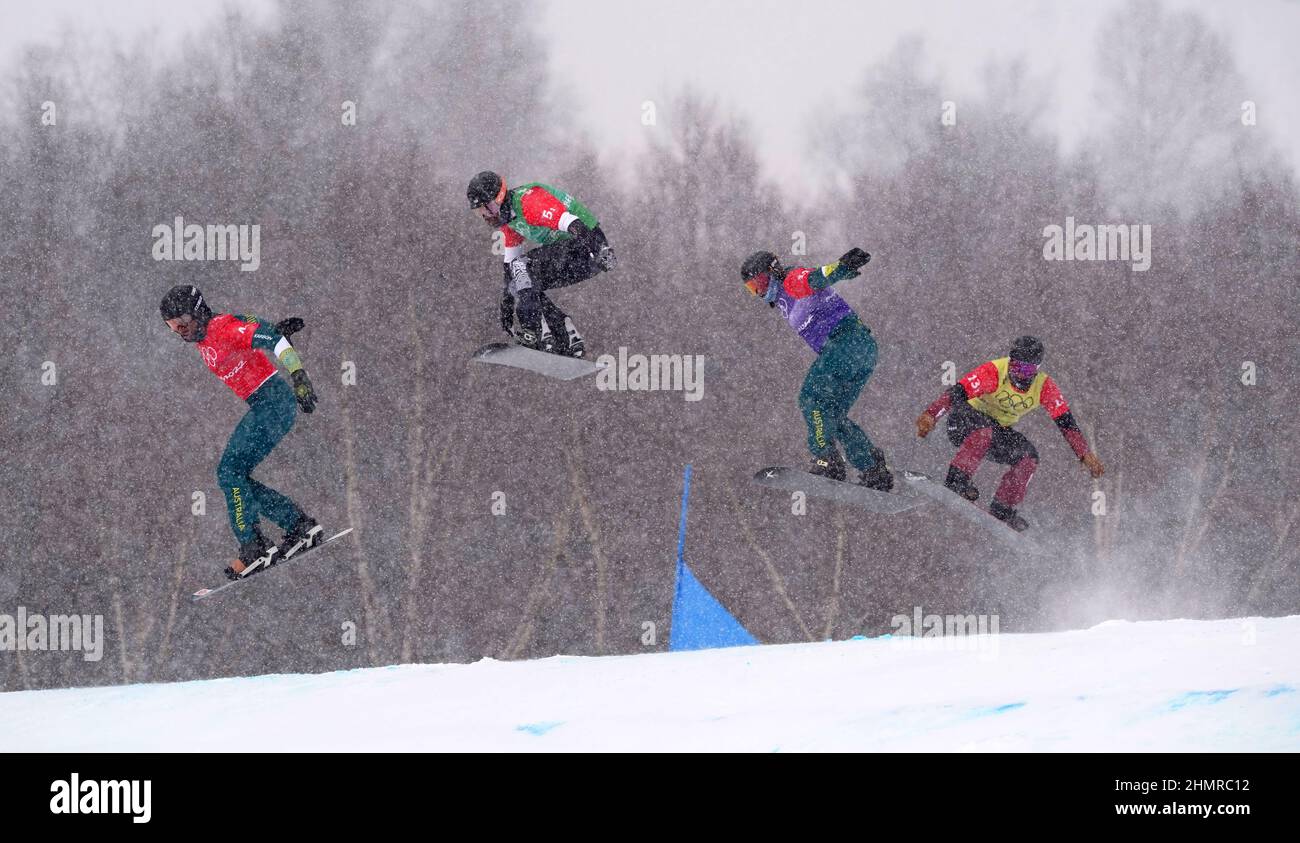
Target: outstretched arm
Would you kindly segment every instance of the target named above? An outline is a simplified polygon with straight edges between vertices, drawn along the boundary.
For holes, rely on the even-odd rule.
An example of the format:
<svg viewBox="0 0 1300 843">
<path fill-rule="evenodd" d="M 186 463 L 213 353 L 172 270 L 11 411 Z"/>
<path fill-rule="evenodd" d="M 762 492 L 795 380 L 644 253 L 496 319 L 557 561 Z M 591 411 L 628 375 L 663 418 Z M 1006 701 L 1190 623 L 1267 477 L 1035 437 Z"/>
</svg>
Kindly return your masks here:
<svg viewBox="0 0 1300 843">
<path fill-rule="evenodd" d="M 815 289 L 823 289 L 841 281 L 857 277 L 860 273 L 860 269 L 870 261 L 870 254 L 855 246 L 847 252 L 837 261 L 831 264 L 821 267 L 820 272 L 812 273 L 810 277 L 810 284 Z"/>
<path fill-rule="evenodd" d="M 1101 462 L 1090 449 L 1087 442 L 1058 387 L 1049 376 L 1045 380 L 1040 395 L 1041 402 L 1076 455 L 1088 470 L 1093 478 L 1099 478 L 1104 472 L 1104 467 Z"/>
<path fill-rule="evenodd" d="M 787 293 L 796 298 L 803 298 L 841 281 L 857 277 L 860 273 L 860 268 L 870 261 L 870 255 L 856 246 L 835 262 L 816 269 L 794 269 L 785 277 L 784 286 Z"/>
</svg>

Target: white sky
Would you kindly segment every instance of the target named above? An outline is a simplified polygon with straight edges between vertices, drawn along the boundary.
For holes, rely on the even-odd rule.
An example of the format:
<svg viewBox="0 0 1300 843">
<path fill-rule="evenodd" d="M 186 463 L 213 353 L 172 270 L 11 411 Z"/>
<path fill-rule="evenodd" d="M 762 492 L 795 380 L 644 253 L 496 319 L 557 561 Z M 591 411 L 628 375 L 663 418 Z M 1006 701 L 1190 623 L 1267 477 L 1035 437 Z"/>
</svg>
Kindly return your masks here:
<svg viewBox="0 0 1300 843">
<path fill-rule="evenodd" d="M 662 104 L 687 82 L 718 96 L 722 103 L 766 130 L 755 139 L 770 176 L 792 191 L 820 182 L 817 162 L 807 153 L 808 127 L 858 81 L 864 68 L 888 53 L 903 34 L 922 33 L 947 97 L 960 103 L 985 61 L 1024 55 L 1033 74 L 1053 79 L 1055 93 L 1043 125 L 1055 127 L 1068 150 L 1088 129 L 1096 27 L 1124 3 L 1120 0 L 924 0 L 920 2 L 837 0 L 659 0 L 643 3 L 548 0 L 538 18 L 550 46 L 553 71 L 563 90 L 579 100 L 584 130 L 602 147 L 607 162 L 616 167 L 654 131 L 641 124 L 641 103 L 647 99 Z M 1164 0 L 1167 8 L 1196 10 L 1229 43 L 1258 108 L 1259 125 L 1300 171 L 1300 47 L 1300 0 Z M 0 62 L 10 60 L 23 41 L 51 39 L 68 23 L 127 37 L 153 27 L 166 34 L 191 31 L 220 12 L 220 0 L 0 0 Z M 804 53 L 807 61 L 764 61 L 767 51 Z M 236 0 L 236 4 L 260 12 L 270 7 L 266 0 Z"/>
</svg>

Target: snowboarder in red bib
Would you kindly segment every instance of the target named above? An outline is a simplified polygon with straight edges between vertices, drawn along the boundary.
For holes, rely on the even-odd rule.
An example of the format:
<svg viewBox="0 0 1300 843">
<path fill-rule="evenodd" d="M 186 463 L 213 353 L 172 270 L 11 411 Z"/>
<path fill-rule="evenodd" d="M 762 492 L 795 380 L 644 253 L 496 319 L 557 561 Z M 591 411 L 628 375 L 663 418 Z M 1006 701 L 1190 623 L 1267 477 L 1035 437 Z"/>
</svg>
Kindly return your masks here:
<svg viewBox="0 0 1300 843">
<path fill-rule="evenodd" d="M 983 458 L 1009 466 L 995 492 L 988 512 L 1017 531 L 1027 530 L 1028 522 L 1015 511 L 1026 495 L 1027 486 L 1038 464 L 1038 452 L 1025 436 L 1012 428 L 1022 417 L 1043 405 L 1073 450 L 1094 479 L 1105 472 L 1101 461 L 1092 453 L 1058 386 L 1040 367 L 1045 352 L 1041 341 L 1026 335 L 1014 340 L 1009 356 L 991 360 L 965 375 L 928 407 L 916 421 L 918 436 L 924 438 L 934 429 L 937 420 L 948 413 L 947 436 L 959 448 L 948 469 L 945 486 L 970 501 L 978 500 L 979 492 L 971 480 Z"/>
<path fill-rule="evenodd" d="M 615 267 L 615 258 L 595 215 L 570 194 L 538 182 L 508 188 L 502 176 L 487 170 L 476 175 L 466 189 L 470 207 L 504 237 L 503 291 L 500 302 L 501 327 L 525 347 L 581 358 L 585 353 L 585 344 L 571 319 L 547 297 L 546 291 L 578 283 Z M 527 240 L 541 245 L 525 253 Z M 517 333 L 514 328 L 516 312 L 520 326 Z"/>
<path fill-rule="evenodd" d="M 214 315 L 196 286 L 182 285 L 171 288 L 160 304 L 160 313 L 170 329 L 187 342 L 196 344 L 207 367 L 249 405 L 249 410 L 233 431 L 219 464 L 217 478 L 226 499 L 231 526 L 240 545 L 237 559 L 224 571 L 230 580 L 246 577 L 321 543 L 324 530 L 289 498 L 251 478 L 251 474 L 293 426 L 298 407 L 307 414 L 314 410 L 317 398 L 299 356 L 287 337 L 302 328 L 302 319 L 287 319 L 273 326 L 254 317 L 223 313 Z M 257 523 L 263 515 L 285 531 L 280 546 L 273 545 L 263 535 Z M 276 367 L 267 356 L 268 351 L 291 372 L 292 388 L 279 375 Z"/>
<path fill-rule="evenodd" d="M 847 415 L 876 366 L 877 346 L 871 332 L 831 286 L 837 282 L 857 277 L 871 256 L 860 248 L 853 248 L 834 263 L 818 268 L 785 268 L 775 253 L 758 251 L 745 260 L 740 270 L 747 289 L 776 309 L 817 355 L 805 378 L 798 401 L 808 429 L 808 447 L 813 457 L 810 473 L 836 480 L 846 479 L 845 457 L 860 473 L 859 485 L 886 493 L 892 489 L 894 480 L 883 453 Z"/>
</svg>

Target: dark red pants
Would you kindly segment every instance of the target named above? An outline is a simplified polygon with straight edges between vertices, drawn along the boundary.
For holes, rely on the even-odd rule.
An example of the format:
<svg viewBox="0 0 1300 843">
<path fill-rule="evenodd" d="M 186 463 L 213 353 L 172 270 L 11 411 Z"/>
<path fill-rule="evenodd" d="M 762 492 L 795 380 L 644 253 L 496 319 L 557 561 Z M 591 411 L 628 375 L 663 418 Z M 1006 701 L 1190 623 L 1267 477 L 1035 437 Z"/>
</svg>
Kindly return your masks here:
<svg viewBox="0 0 1300 843">
<path fill-rule="evenodd" d="M 1038 456 L 1033 444 L 1022 434 L 1008 427 L 1001 426 L 994 419 L 962 402 L 953 408 L 947 422 L 947 431 L 950 441 L 959 448 L 950 465 L 973 477 L 980 463 L 987 457 L 996 463 L 1011 466 L 1004 475 L 995 493 L 996 500 L 1010 507 L 1018 506 L 1024 499 L 1028 484 L 1037 466 Z"/>
</svg>

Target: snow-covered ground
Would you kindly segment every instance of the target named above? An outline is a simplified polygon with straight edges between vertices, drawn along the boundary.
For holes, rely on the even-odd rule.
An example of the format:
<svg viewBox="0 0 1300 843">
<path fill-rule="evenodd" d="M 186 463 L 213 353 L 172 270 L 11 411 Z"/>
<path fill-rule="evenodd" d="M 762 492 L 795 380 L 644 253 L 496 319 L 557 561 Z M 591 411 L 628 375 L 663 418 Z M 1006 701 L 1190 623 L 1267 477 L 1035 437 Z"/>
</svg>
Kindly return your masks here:
<svg viewBox="0 0 1300 843">
<path fill-rule="evenodd" d="M 1300 617 L 1211 621 L 1111 622 L 1083 631 L 925 640 L 894 638 L 596 658 L 558 657 L 534 661 L 390 667 L 313 675 L 276 675 L 185 683 L 0 693 L 0 751 L 61 750 L 727 750 L 760 751 L 891 750 L 1300 750 Z"/>
</svg>

